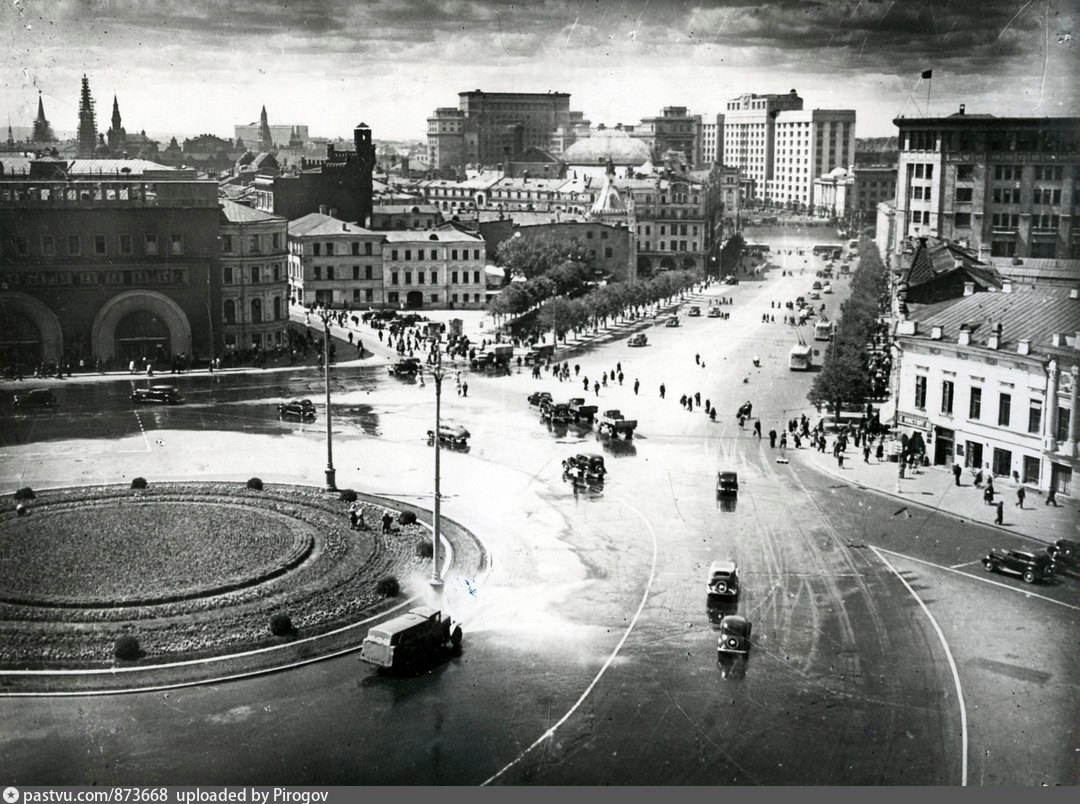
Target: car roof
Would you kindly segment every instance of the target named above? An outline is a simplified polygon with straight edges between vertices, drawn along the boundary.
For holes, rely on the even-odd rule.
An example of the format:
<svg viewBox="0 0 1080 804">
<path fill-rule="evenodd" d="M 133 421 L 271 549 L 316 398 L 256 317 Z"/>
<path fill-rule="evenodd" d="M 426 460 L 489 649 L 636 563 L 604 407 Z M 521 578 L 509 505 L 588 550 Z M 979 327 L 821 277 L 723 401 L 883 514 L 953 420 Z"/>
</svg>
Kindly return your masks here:
<svg viewBox="0 0 1080 804">
<path fill-rule="evenodd" d="M 736 571 L 736 562 L 729 560 L 723 560 L 721 561 L 715 561 L 711 563 L 709 572 L 711 574 L 717 572 L 722 572 L 731 573 Z"/>
<path fill-rule="evenodd" d="M 722 618 L 721 623 L 721 628 L 742 632 L 745 632 L 750 622 L 744 617 L 740 615 L 727 615 Z"/>
<path fill-rule="evenodd" d="M 176 386 L 170 385 L 154 385 L 150 387 L 150 390 L 161 391 L 172 391 L 176 390 Z"/>
</svg>

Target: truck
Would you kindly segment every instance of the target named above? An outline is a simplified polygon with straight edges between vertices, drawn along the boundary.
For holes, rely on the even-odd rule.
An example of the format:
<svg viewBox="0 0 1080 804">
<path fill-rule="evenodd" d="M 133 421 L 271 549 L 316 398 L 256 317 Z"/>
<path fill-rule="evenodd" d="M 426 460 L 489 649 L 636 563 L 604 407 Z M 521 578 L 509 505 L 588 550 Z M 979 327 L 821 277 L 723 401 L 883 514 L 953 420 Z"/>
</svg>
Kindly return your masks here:
<svg viewBox="0 0 1080 804">
<path fill-rule="evenodd" d="M 569 401 L 570 411 L 573 415 L 576 422 L 583 422 L 592 423 L 598 410 L 598 406 L 586 404 L 585 398 L 571 398 Z"/>
<path fill-rule="evenodd" d="M 475 359 L 471 363 L 472 368 L 504 367 L 509 365 L 513 357 L 513 346 L 510 344 L 494 344 L 484 352 L 477 355 Z"/>
<path fill-rule="evenodd" d="M 363 642 L 360 656 L 361 660 L 382 668 L 397 668 L 427 660 L 448 648 L 455 649 L 460 646 L 463 635 L 461 626 L 452 622 L 449 616 L 443 616 L 440 610 L 427 606 L 420 606 L 370 629 Z"/>
<path fill-rule="evenodd" d="M 607 434 L 614 437 L 624 434 L 627 439 L 632 439 L 634 431 L 638 424 L 637 420 L 626 419 L 619 409 L 612 409 L 603 412 L 600 416 L 597 425 L 597 434 Z"/>
</svg>

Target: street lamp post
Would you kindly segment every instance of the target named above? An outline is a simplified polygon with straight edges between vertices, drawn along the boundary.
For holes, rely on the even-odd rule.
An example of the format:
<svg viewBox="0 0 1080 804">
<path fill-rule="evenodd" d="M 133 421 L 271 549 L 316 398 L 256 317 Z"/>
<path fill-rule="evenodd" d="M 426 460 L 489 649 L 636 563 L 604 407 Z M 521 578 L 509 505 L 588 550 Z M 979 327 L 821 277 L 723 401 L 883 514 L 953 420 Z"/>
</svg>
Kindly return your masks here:
<svg viewBox="0 0 1080 804">
<path fill-rule="evenodd" d="M 440 342 L 436 339 L 433 345 L 436 356 L 436 364 L 429 370 L 435 382 L 436 402 L 435 408 L 434 449 L 434 494 L 433 545 L 432 568 L 429 582 L 432 587 L 440 587 L 444 584 L 440 576 L 439 561 L 439 551 L 441 532 L 440 454 L 441 455 L 439 432 L 441 421 L 441 397 L 442 383 L 446 373 L 441 361 Z"/>
<path fill-rule="evenodd" d="M 319 315 L 324 325 L 324 375 L 326 399 L 326 427 L 327 465 L 325 471 L 326 480 L 325 491 L 336 491 L 336 471 L 333 464 L 332 447 L 332 424 L 330 380 L 330 321 L 333 314 L 327 306 L 320 310 Z"/>
</svg>

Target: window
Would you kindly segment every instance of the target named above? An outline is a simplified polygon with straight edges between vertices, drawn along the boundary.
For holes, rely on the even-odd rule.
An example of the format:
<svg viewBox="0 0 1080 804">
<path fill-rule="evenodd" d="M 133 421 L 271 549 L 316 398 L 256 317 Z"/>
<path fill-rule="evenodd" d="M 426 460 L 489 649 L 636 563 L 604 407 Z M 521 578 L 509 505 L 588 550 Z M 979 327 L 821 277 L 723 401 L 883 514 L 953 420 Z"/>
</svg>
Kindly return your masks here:
<svg viewBox="0 0 1080 804">
<path fill-rule="evenodd" d="M 364 290 L 365 302 L 373 302 L 373 289 L 368 288 Z"/>
<path fill-rule="evenodd" d="M 42 255 L 47 257 L 55 255 L 55 246 L 53 237 L 49 236 L 42 236 L 41 241 L 41 249 Z M 130 244 L 130 236 L 128 236 L 129 240 L 129 246 Z"/>
<path fill-rule="evenodd" d="M 262 323 L 261 299 L 253 299 L 250 304 L 251 314 L 251 323 Z"/>
<path fill-rule="evenodd" d="M 359 280 L 360 276 L 360 266 L 354 265 L 352 268 L 352 280 Z"/>
<path fill-rule="evenodd" d="M 395 291 L 389 291 L 387 294 L 387 303 L 392 304 L 399 304 L 399 293 Z"/>
<path fill-rule="evenodd" d="M 430 271 L 430 283 L 434 285 L 438 284 L 437 275 L 437 271 Z"/>
<path fill-rule="evenodd" d="M 434 261 L 438 259 L 437 254 L 437 250 L 435 249 L 431 249 L 430 252 L 430 260 Z"/>
<path fill-rule="evenodd" d="M 1010 257 L 1015 256 L 1016 250 L 1016 245 L 1015 241 L 991 241 L 991 256 L 1000 257 Z"/>
<path fill-rule="evenodd" d="M 364 255 L 372 255 L 373 251 L 373 244 L 370 242 L 364 242 Z"/>
<path fill-rule="evenodd" d="M 425 272 L 421 270 L 417 272 L 417 284 L 425 284 Z"/>
<path fill-rule="evenodd" d="M 325 245 L 325 253 L 328 257 L 334 255 L 334 242 L 327 242 Z"/>
<path fill-rule="evenodd" d="M 959 180 L 970 180 L 974 178 L 974 165 L 956 165 L 956 178 Z"/>
<path fill-rule="evenodd" d="M 591 230 L 587 230 L 589 231 L 586 231 L 586 239 L 590 240 L 593 239 L 593 233 Z"/>
<path fill-rule="evenodd" d="M 979 387 L 972 387 L 970 392 L 969 407 L 969 414 L 968 418 L 972 420 L 978 420 L 981 414 L 982 389 Z"/>
<path fill-rule="evenodd" d="M 399 275 L 396 271 L 391 273 L 391 284 L 395 285 L 399 284 Z"/>
<path fill-rule="evenodd" d="M 1061 181 L 1063 178 L 1063 166 L 1045 166 L 1035 165 L 1035 180 Z"/>
<path fill-rule="evenodd" d="M 1040 478 L 1040 461 L 1037 457 L 1023 456 L 1023 469 L 1022 482 L 1026 484 L 1038 485 Z"/>
<path fill-rule="evenodd" d="M 274 233 L 271 234 L 272 242 L 272 249 L 276 251 L 280 249 L 280 233 Z"/>
<path fill-rule="evenodd" d="M 959 228 L 970 228 L 971 224 L 971 213 L 958 213 L 960 212 L 954 214 L 954 225 Z"/>
<path fill-rule="evenodd" d="M 1028 424 L 1028 434 L 1041 434 L 1042 404 L 1042 400 L 1030 400 Z"/>
<path fill-rule="evenodd" d="M 393 261 L 397 261 L 398 259 L 398 250 L 396 249 L 392 249 L 391 252 L 391 260 Z"/>
<path fill-rule="evenodd" d="M 360 255 L 360 244 L 357 240 L 351 243 L 351 251 L 352 255 Z"/>
<path fill-rule="evenodd" d="M 956 188 L 955 201 L 959 203 L 971 203 L 973 196 L 973 188 Z"/>
<path fill-rule="evenodd" d="M 404 285 L 412 285 L 412 271 L 404 271 Z"/>
<path fill-rule="evenodd" d="M 373 266 L 367 264 L 364 268 L 364 277 L 367 281 L 373 279 Z"/>
<path fill-rule="evenodd" d="M 233 280 L 233 275 L 232 266 L 227 265 L 223 267 L 223 284 L 232 284 Z"/>
<path fill-rule="evenodd" d="M 313 245 L 313 256 L 321 256 L 321 244 L 316 241 Z"/>
<path fill-rule="evenodd" d="M 433 303 L 438 303 L 439 299 L 439 297 L 438 293 L 431 293 L 430 296 L 430 301 Z"/>
<path fill-rule="evenodd" d="M 249 268 L 250 284 L 258 284 L 260 281 L 261 270 L 261 266 L 252 266 Z"/>
<path fill-rule="evenodd" d="M 405 250 L 404 251 L 404 261 L 410 261 L 412 257 L 412 253 L 411 249 L 407 249 Z"/>
<path fill-rule="evenodd" d="M 69 256 L 79 256 L 81 252 L 81 238 L 77 235 L 68 236 L 67 245 L 67 252 Z"/>
<path fill-rule="evenodd" d="M 454 260 L 458 260 L 458 250 L 454 249 L 451 252 L 451 259 Z"/>
<path fill-rule="evenodd" d="M 473 254 L 473 259 L 475 260 L 479 260 L 480 258 L 480 250 L 478 249 L 474 249 Z"/>
<path fill-rule="evenodd" d="M 230 299 L 225 301 L 223 307 L 223 316 L 225 324 L 232 324 L 236 323 L 236 311 L 235 302 Z"/>
<path fill-rule="evenodd" d="M 1014 230 L 1019 228 L 1020 218 L 1019 214 L 1015 213 L 994 213 L 992 216 L 992 225 L 994 229 L 1006 230 L 1010 229 Z"/>
<path fill-rule="evenodd" d="M 1004 427 L 1009 427 L 1011 416 L 1011 394 L 1002 393 L 999 398 L 998 421 L 998 425 Z"/>
<path fill-rule="evenodd" d="M 481 280 L 480 279 L 480 272 L 478 271 L 474 271 L 473 274 L 473 281 L 474 283 L 479 284 Z"/>
<path fill-rule="evenodd" d="M 334 280 L 334 266 L 330 265 L 326 267 L 326 280 Z"/>
<path fill-rule="evenodd" d="M 933 174 L 934 166 L 931 164 L 927 164 L 925 172 L 925 178 L 929 180 L 933 178 Z"/>
<path fill-rule="evenodd" d="M 926 402 L 927 378 L 924 376 L 916 376 L 915 381 L 915 392 L 914 405 L 917 410 L 925 410 Z"/>
<path fill-rule="evenodd" d="M 994 165 L 994 181 L 1016 181 L 1020 179 L 1021 175 L 1021 170 L 1019 166 L 1011 165 Z"/>
<path fill-rule="evenodd" d="M 321 267 L 319 266 L 313 266 L 314 278 L 316 280 L 321 280 L 322 276 Z"/>
<path fill-rule="evenodd" d="M 1066 407 L 1058 406 L 1057 426 L 1054 435 L 1055 440 L 1059 442 L 1067 442 L 1070 422 L 1070 409 Z"/>
<path fill-rule="evenodd" d="M 222 235 L 222 251 L 226 253 L 231 253 L 233 249 L 232 235 Z"/>
<path fill-rule="evenodd" d="M 951 381 L 943 381 L 942 386 L 941 409 L 941 413 L 947 415 L 951 415 L 953 411 L 954 389 L 954 383 Z"/>
<path fill-rule="evenodd" d="M 282 304 L 281 299 L 278 295 L 273 298 L 273 318 L 275 321 L 281 319 L 281 310 Z"/>
<path fill-rule="evenodd" d="M 913 187 L 913 192 L 912 197 L 916 200 L 923 200 L 924 196 L 924 188 L 920 186 Z"/>
<path fill-rule="evenodd" d="M 93 241 L 94 245 L 94 254 L 97 256 L 102 256 L 107 253 L 106 244 L 106 239 L 105 235 L 94 235 Z"/>
<path fill-rule="evenodd" d="M 183 244 L 183 234 L 172 234 L 170 240 L 170 255 L 181 255 L 184 253 Z"/>
<path fill-rule="evenodd" d="M 457 271 L 453 271 L 451 275 L 451 282 L 455 284 L 458 283 L 458 273 Z"/>
<path fill-rule="evenodd" d="M 254 254 L 260 253 L 260 244 L 258 235 L 250 235 L 249 238 L 249 253 Z"/>
<path fill-rule="evenodd" d="M 609 258 L 609 259 L 613 257 L 613 250 L 611 246 L 607 246 L 604 250 L 604 254 L 605 258 Z"/>
<path fill-rule="evenodd" d="M 993 458 L 992 471 L 994 475 L 1008 477 L 1011 473 L 1012 462 L 1011 455 L 1011 451 L 997 448 L 993 449 Z"/>
</svg>

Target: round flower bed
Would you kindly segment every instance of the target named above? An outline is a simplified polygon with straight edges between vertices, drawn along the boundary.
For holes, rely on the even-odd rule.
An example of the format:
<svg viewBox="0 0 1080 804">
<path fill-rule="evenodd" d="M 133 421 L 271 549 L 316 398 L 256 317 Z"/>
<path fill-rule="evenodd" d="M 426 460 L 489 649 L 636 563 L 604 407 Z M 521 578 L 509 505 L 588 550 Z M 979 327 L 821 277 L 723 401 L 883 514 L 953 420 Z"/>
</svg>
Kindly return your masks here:
<svg viewBox="0 0 1080 804">
<path fill-rule="evenodd" d="M 144 664 L 243 651 L 278 641 L 266 626 L 271 613 L 283 612 L 301 637 L 327 631 L 395 604 L 376 593 L 376 581 L 391 574 L 406 583 L 424 572 L 427 563 L 414 552 L 417 540 L 430 532 L 413 523 L 390 534 L 349 529 L 348 504 L 312 489 L 267 485 L 260 491 L 222 483 L 154 483 L 144 492 L 113 486 L 38 492 L 27 517 L 17 517 L 13 504 L 0 513 L 0 667 L 86 667 L 112 664 L 116 639 L 128 633 L 137 636 Z M 379 522 L 385 509 L 368 504 L 367 522 Z"/>
</svg>

